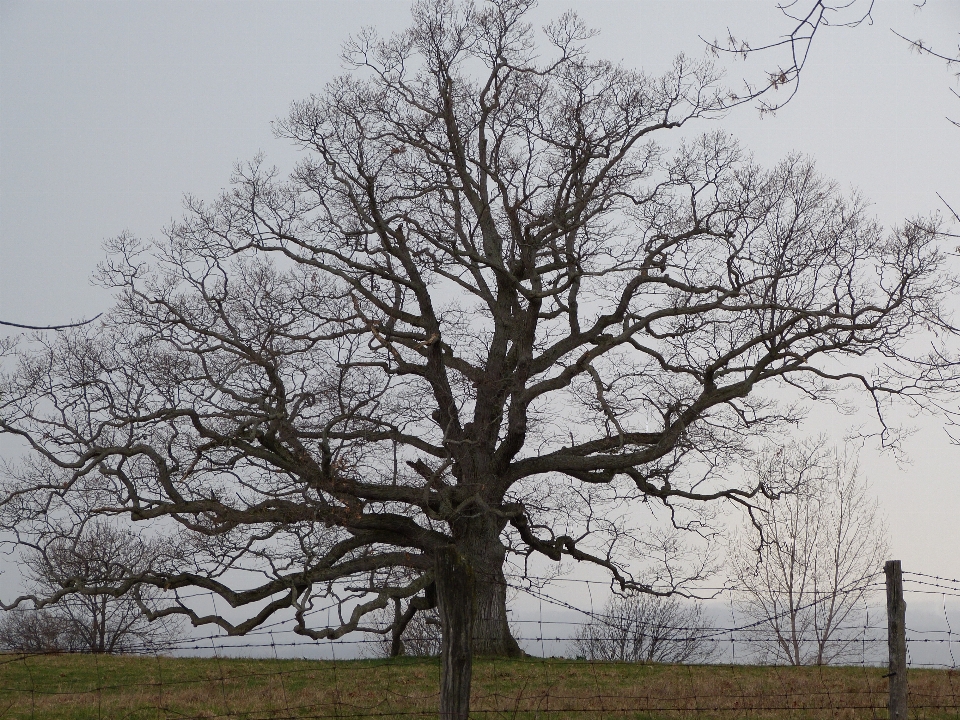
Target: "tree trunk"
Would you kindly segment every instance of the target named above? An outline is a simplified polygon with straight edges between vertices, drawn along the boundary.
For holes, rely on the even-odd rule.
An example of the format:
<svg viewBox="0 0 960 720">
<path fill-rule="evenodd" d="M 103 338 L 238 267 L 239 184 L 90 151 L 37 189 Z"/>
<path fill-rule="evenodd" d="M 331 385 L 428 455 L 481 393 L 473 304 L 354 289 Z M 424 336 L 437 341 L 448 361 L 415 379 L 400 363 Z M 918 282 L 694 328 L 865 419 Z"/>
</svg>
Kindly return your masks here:
<svg viewBox="0 0 960 720">
<path fill-rule="evenodd" d="M 503 571 L 506 549 L 499 539 L 503 524 L 484 517 L 475 517 L 454 528 L 458 550 L 472 568 L 475 579 L 472 653 L 479 656 L 520 657 L 525 655 L 510 632 L 506 609 L 506 583 Z"/>
<path fill-rule="evenodd" d="M 403 614 L 401 611 L 401 602 L 400 598 L 394 598 L 395 608 L 391 640 L 390 657 L 398 657 L 404 654 L 404 648 L 402 640 L 402 635 L 406 625 L 403 622 Z"/>
<path fill-rule="evenodd" d="M 471 638 L 473 631 L 475 576 L 467 561 L 453 545 L 438 551 L 436 559 L 436 582 L 438 606 L 442 628 L 441 661 L 440 720 L 467 720 L 469 714 L 470 694 L 472 674 L 472 657 Z"/>
<path fill-rule="evenodd" d="M 524 654 L 510 632 L 506 611 L 506 585 L 503 571 L 506 549 L 498 538 L 503 527 L 487 518 L 477 517 L 457 522 L 453 529 L 456 543 L 437 551 L 435 577 L 438 609 L 442 626 L 440 716 L 442 720 L 464 720 L 468 717 L 473 655 L 518 657 Z"/>
</svg>

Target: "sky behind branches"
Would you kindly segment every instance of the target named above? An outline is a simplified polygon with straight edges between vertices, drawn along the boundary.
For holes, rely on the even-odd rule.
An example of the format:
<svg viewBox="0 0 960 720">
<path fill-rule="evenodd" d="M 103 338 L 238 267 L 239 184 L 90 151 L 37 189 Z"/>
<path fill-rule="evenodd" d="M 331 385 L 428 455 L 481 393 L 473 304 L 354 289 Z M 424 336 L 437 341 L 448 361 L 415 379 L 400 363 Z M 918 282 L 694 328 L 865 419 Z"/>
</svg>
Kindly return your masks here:
<svg viewBox="0 0 960 720">
<path fill-rule="evenodd" d="M 209 200 L 227 185 L 233 166 L 263 151 L 268 161 L 288 170 L 298 157 L 291 145 L 273 138 L 270 122 L 284 115 L 290 103 L 317 91 L 340 70 L 339 47 L 350 33 L 372 24 L 385 33 L 408 24 L 408 4 L 403 0 L 229 1 L 201 0 L 62 2 L 4 0 L 0 2 L 0 320 L 49 325 L 92 316 L 109 308 L 110 296 L 90 283 L 104 240 L 125 231 L 154 238 L 180 211 L 184 192 Z M 760 118 L 753 106 L 736 108 L 720 121 L 701 121 L 689 129 L 696 134 L 721 127 L 735 135 L 767 166 L 794 150 L 813 156 L 824 174 L 862 192 L 883 224 L 894 224 L 909 216 L 944 210 L 937 193 L 960 208 L 960 132 L 944 118 L 960 116 L 960 103 L 949 91 L 957 82 L 944 65 L 915 54 L 890 29 L 947 51 L 956 47 L 960 25 L 960 3 L 930 0 L 920 12 L 907 2 L 876 2 L 872 25 L 823 31 L 817 39 L 796 97 L 775 116 Z M 951 445 L 939 419 L 901 417 L 918 430 L 904 445 L 907 463 L 866 444 L 861 461 L 889 520 L 892 550 L 907 569 L 960 578 L 960 448 Z M 791 29 L 771 0 L 694 2 L 544 0 L 536 14 L 544 22 L 573 6 L 600 35 L 592 44 L 596 54 L 656 73 L 666 69 L 677 52 L 702 57 L 705 39 L 725 38 L 728 31 L 757 45 Z M 858 419 L 818 411 L 802 430 L 842 436 Z M 737 91 L 744 75 L 758 82 L 777 60 L 769 55 L 759 66 L 728 62 L 727 83 Z"/>
</svg>

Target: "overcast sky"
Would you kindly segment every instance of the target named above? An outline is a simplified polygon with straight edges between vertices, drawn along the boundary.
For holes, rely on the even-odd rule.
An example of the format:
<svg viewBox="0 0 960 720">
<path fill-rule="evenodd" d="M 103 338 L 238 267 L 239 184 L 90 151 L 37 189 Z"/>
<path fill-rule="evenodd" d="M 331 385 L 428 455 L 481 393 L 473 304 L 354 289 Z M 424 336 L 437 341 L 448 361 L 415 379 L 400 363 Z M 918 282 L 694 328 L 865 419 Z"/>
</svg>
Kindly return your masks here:
<svg viewBox="0 0 960 720">
<path fill-rule="evenodd" d="M 222 2 L 207 0 L 57 2 L 1 0 L 0 5 L 0 318 L 13 322 L 54 323 L 93 315 L 110 307 L 110 297 L 89 283 L 105 239 L 126 230 L 149 238 L 178 214 L 185 191 L 210 200 L 227 184 L 233 165 L 261 151 L 274 163 L 287 168 L 296 159 L 289 144 L 273 138 L 270 121 L 285 114 L 290 102 L 318 91 L 340 70 L 339 47 L 348 34 L 369 23 L 385 31 L 404 27 L 409 16 L 406 1 Z M 943 65 L 911 53 L 889 28 L 947 50 L 956 49 L 960 27 L 960 2 L 931 0 L 918 13 L 909 2 L 877 2 L 871 26 L 825 32 L 816 41 L 798 96 L 776 116 L 760 119 L 754 108 L 739 108 L 720 121 L 702 122 L 696 130 L 728 129 L 768 165 L 792 150 L 810 154 L 825 174 L 863 192 L 884 224 L 942 208 L 936 192 L 960 206 L 960 131 L 945 120 L 946 114 L 960 120 L 960 102 L 949 93 L 957 81 Z M 919 431 L 906 446 L 911 464 L 899 464 L 867 447 L 863 463 L 888 517 L 893 551 L 907 569 L 960 578 L 960 449 L 950 445 L 939 421 L 919 418 Z M 700 37 L 725 37 L 728 30 L 757 44 L 789 29 L 772 0 L 695 2 L 579 1 L 544 1 L 537 12 L 544 20 L 574 6 L 601 34 L 594 47 L 606 57 L 654 72 L 664 69 L 676 53 L 704 54 Z M 751 68 L 733 63 L 727 79 L 733 85 Z M 831 432 L 844 430 L 843 419 L 832 419 Z"/>
</svg>

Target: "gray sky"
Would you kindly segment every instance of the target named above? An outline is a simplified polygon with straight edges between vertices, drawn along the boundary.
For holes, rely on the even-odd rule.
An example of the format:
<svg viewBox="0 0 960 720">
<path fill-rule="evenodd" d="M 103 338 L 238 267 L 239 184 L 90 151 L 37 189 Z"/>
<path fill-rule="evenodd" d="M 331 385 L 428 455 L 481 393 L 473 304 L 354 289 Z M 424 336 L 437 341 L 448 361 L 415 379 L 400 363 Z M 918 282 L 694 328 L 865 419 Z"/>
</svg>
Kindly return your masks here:
<svg viewBox="0 0 960 720">
<path fill-rule="evenodd" d="M 105 239 L 126 230 L 149 238 L 178 214 L 185 191 L 210 200 L 227 184 L 233 165 L 263 150 L 270 161 L 287 168 L 296 157 L 287 143 L 273 139 L 269 122 L 285 113 L 290 102 L 318 91 L 339 69 L 339 46 L 348 34 L 369 23 L 385 31 L 402 28 L 409 18 L 406 0 L 294 1 L 263 2 L 198 0 L 65 2 L 2 0 L 0 4 L 0 318 L 14 322 L 51 323 L 91 316 L 108 308 L 111 298 L 88 282 Z M 943 65 L 911 53 L 890 27 L 949 51 L 956 48 L 960 23 L 960 2 L 930 0 L 920 13 L 907 2 L 877 2 L 870 27 L 824 32 L 815 45 L 798 97 L 775 117 L 760 118 L 752 108 L 740 108 L 720 122 L 768 165 L 794 149 L 813 155 L 823 173 L 864 193 L 885 225 L 940 208 L 937 190 L 960 209 L 960 132 L 943 117 L 960 118 L 960 102 L 948 92 L 955 80 Z M 906 446 L 912 464 L 900 465 L 868 448 L 862 461 L 889 519 L 892 551 L 911 570 L 960 578 L 960 449 L 950 445 L 938 422 L 920 417 L 917 433 Z M 679 51 L 700 57 L 704 48 L 698 37 L 724 37 L 728 29 L 756 44 L 788 29 L 773 0 L 686 2 L 544 1 L 537 13 L 545 20 L 573 6 L 602 34 L 595 45 L 600 54 L 656 73 Z M 811 429 L 842 433 L 845 420 L 819 418 Z M 749 68 L 734 63 L 727 78 L 732 83 Z M 702 122 L 695 130 L 712 130 L 719 124 Z"/>
</svg>

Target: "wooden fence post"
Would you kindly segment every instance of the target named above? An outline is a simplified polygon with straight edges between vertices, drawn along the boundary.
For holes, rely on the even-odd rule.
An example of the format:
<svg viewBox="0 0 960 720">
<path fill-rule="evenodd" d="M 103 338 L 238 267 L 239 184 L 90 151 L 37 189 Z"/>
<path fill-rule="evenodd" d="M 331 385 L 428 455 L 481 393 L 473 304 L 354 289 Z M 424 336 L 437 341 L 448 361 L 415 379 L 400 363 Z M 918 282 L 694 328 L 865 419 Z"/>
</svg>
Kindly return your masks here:
<svg viewBox="0 0 960 720">
<path fill-rule="evenodd" d="M 892 560 L 885 563 L 888 633 L 889 665 L 888 669 L 889 687 L 888 711 L 890 720 L 907 720 L 907 678 L 905 624 L 905 604 L 903 594 L 901 560 Z"/>
</svg>

